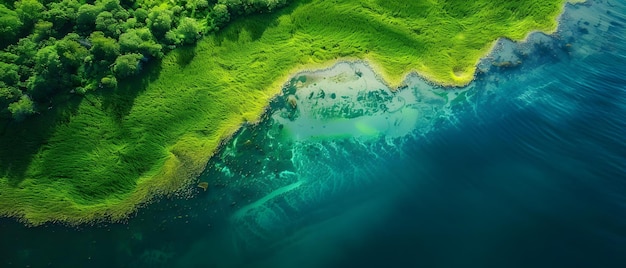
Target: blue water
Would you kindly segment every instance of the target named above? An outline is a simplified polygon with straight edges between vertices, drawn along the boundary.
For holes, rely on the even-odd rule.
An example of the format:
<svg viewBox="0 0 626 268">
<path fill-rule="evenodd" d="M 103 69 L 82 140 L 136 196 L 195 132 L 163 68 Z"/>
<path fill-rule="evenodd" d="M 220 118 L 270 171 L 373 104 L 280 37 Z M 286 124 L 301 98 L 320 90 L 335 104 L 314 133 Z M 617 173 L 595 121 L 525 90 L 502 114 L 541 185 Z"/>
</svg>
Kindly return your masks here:
<svg viewBox="0 0 626 268">
<path fill-rule="evenodd" d="M 128 222 L 68 228 L 54 224 L 29 229 L 9 219 L 0 221 L 0 267 L 446 267 L 626 267 L 626 52 L 626 4 L 619 1 L 589 1 L 584 5 L 568 6 L 556 35 L 533 34 L 523 43 L 500 40 L 495 51 L 481 62 L 476 80 L 466 88 L 444 89 L 429 84 L 412 74 L 397 93 L 386 87 L 365 64 L 344 62 L 328 70 L 297 74 L 272 103 L 266 118 L 257 126 L 245 126 L 210 162 L 198 180 L 210 183 L 207 191 L 190 187 L 191 198 L 164 199 L 139 210 Z M 297 105 L 294 109 L 286 99 L 295 97 Z"/>
</svg>

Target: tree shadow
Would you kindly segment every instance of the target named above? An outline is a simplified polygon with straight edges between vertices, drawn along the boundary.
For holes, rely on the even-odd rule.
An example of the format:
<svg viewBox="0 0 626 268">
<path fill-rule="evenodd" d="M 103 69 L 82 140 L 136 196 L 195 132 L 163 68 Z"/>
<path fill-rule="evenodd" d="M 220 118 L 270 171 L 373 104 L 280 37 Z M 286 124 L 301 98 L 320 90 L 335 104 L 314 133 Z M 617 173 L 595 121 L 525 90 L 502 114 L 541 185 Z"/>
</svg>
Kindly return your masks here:
<svg viewBox="0 0 626 268">
<path fill-rule="evenodd" d="M 171 52 L 175 54 L 176 59 L 176 63 L 181 67 L 185 67 L 190 64 L 195 57 L 196 55 L 196 44 L 192 45 L 189 45 L 177 48 L 177 49 Z"/>
<path fill-rule="evenodd" d="M 230 22 L 215 34 L 219 45 L 225 40 L 233 42 L 239 41 L 243 32 L 246 32 L 250 37 L 251 41 L 258 41 L 263 35 L 268 28 L 279 26 L 279 21 L 278 19 L 281 15 L 290 14 L 300 5 L 311 2 L 311 0 L 303 0 L 299 1 L 295 1 L 270 13 L 260 13 L 234 16 Z"/>
<path fill-rule="evenodd" d="M 54 132 L 55 126 L 59 124 L 63 124 L 69 121 L 71 115 L 75 113 L 83 97 L 75 94 L 63 94 L 52 98 L 51 99 L 49 106 L 45 105 L 37 108 L 41 113 L 28 117 L 23 121 L 17 122 L 9 117 L 4 117 L 0 118 L 0 177 L 7 178 L 10 186 L 17 187 L 25 178 L 26 172 L 34 157 L 39 151 L 46 147 L 49 139 Z"/>
<path fill-rule="evenodd" d="M 141 73 L 136 76 L 121 81 L 118 85 L 117 89 L 108 91 L 101 91 L 97 93 L 102 99 L 102 109 L 114 118 L 117 122 L 121 122 L 122 119 L 129 114 L 134 104 L 136 97 L 142 92 L 146 90 L 150 83 L 156 80 L 159 76 L 162 69 L 162 65 L 160 60 L 155 60 L 145 64 Z"/>
</svg>

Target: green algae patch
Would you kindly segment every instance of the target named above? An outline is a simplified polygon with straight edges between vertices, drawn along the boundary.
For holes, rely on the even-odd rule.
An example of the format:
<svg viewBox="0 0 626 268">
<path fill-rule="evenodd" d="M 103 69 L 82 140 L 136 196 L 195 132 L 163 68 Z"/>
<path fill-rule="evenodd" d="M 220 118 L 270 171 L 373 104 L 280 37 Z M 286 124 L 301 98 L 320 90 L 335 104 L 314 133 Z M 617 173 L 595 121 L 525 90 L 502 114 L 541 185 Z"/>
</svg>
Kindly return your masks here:
<svg viewBox="0 0 626 268">
<path fill-rule="evenodd" d="M 361 0 L 311 1 L 301 0 L 273 14 L 256 15 L 233 23 L 215 35 L 206 36 L 197 46 L 172 51 L 146 75 L 121 84 L 117 91 L 90 94 L 66 111 L 58 111 L 47 131 L 41 135 L 21 134 L 19 129 L 4 130 L 0 147 L 0 214 L 16 217 L 35 225 L 50 221 L 73 223 L 122 219 L 155 196 L 179 193 L 185 195 L 185 189 L 194 189 L 192 179 L 200 173 L 218 146 L 244 123 L 257 121 L 269 101 L 294 72 L 309 69 L 328 67 L 338 60 L 366 59 L 390 85 L 397 86 L 408 72 L 416 71 L 430 81 L 445 85 L 460 86 L 472 81 L 478 59 L 487 53 L 497 38 L 523 39 L 531 30 L 553 32 L 565 0 L 539 1 L 480 0 L 474 1 L 405 1 Z M 30 149 L 18 158 L 6 157 L 17 150 L 19 145 L 25 145 Z M 46 119 L 31 119 L 23 125 L 35 129 Z"/>
</svg>

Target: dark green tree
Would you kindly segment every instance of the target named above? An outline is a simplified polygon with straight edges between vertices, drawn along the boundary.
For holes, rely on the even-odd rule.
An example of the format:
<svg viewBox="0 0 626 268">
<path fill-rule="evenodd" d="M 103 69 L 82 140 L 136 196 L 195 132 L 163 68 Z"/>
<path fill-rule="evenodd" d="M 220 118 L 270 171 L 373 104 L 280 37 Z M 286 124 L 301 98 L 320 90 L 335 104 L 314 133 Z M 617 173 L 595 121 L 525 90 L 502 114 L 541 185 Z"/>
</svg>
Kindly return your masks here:
<svg viewBox="0 0 626 268">
<path fill-rule="evenodd" d="M 23 95 L 19 100 L 10 104 L 9 105 L 8 109 L 11 113 L 13 117 L 16 121 L 21 121 L 27 117 L 28 116 L 35 113 L 34 104 L 32 100 L 26 95 Z"/>
<path fill-rule="evenodd" d="M 27 87 L 28 91 L 35 100 L 40 100 L 44 99 L 57 90 L 61 85 L 64 76 L 61 60 L 58 54 L 55 46 L 45 46 L 37 51 L 35 58 L 34 74 L 27 79 Z"/>
<path fill-rule="evenodd" d="M 121 28 L 122 32 L 126 32 L 130 30 L 131 29 L 138 28 L 144 25 L 140 24 L 142 23 L 138 23 L 136 18 L 130 17 L 132 18 L 129 18 L 121 24 Z"/>
<path fill-rule="evenodd" d="M 121 53 L 140 53 L 146 56 L 150 56 L 160 58 L 163 56 L 162 50 L 162 46 L 158 44 L 150 31 L 146 28 L 142 28 L 138 29 L 133 29 L 119 36 L 119 41 Z"/>
<path fill-rule="evenodd" d="M 120 48 L 119 45 L 115 39 L 105 36 L 103 32 L 95 31 L 90 35 L 91 45 L 92 45 L 90 50 L 96 61 L 97 60 L 102 60 L 112 62 L 116 59 L 120 52 Z"/>
<path fill-rule="evenodd" d="M 53 27 L 53 23 L 43 20 L 39 20 L 35 25 L 33 31 L 33 38 L 38 42 L 39 42 L 55 35 L 55 31 Z"/>
<path fill-rule="evenodd" d="M 131 54 L 127 54 L 119 56 L 116 60 L 113 67 L 113 72 L 117 78 L 124 78 L 135 75 L 139 70 L 140 59 L 144 58 L 142 54 L 133 53 Z"/>
<path fill-rule="evenodd" d="M 284 6 L 287 2 L 287 0 L 219 0 L 217 4 L 222 4 L 227 6 L 232 14 L 242 15 L 246 14 L 250 14 L 254 12 L 264 11 L 268 11 L 270 12 L 279 7 Z"/>
<path fill-rule="evenodd" d="M 108 32 L 110 36 L 118 37 L 122 30 L 122 23 L 126 21 L 130 17 L 130 13 L 120 5 L 120 0 L 102 0 L 96 2 L 96 6 L 100 8 L 101 12 L 98 15 L 96 19 L 96 29 L 102 31 L 106 33 Z"/>
<path fill-rule="evenodd" d="M 96 18 L 95 25 L 96 25 L 95 29 L 104 33 L 108 36 L 116 38 L 122 33 L 120 22 L 115 18 L 114 18 L 112 13 L 108 11 L 102 11 Z"/>
<path fill-rule="evenodd" d="M 62 64 L 60 58 L 58 54 L 55 46 L 47 46 L 40 49 L 37 53 L 35 57 L 35 72 L 42 74 L 46 74 L 57 75 L 61 70 Z"/>
<path fill-rule="evenodd" d="M 7 8 L 3 5 L 0 4 L 0 36 L 3 38 L 0 38 L 0 47 L 4 47 L 15 42 L 21 29 L 23 25 L 21 21 L 18 17 L 16 12 Z"/>
<path fill-rule="evenodd" d="M 57 49 L 57 52 L 63 65 L 66 70 L 73 73 L 84 63 L 84 59 L 89 56 L 89 52 L 84 46 L 80 44 L 80 37 L 75 33 L 70 33 L 62 39 L 57 41 L 55 45 Z"/>
<path fill-rule="evenodd" d="M 168 39 L 172 42 L 176 44 L 194 44 L 201 37 L 200 33 L 201 29 L 199 25 L 194 18 L 183 18 L 180 23 L 178 27 L 170 33 L 168 33 Z"/>
<path fill-rule="evenodd" d="M 125 9 L 120 5 L 120 1 L 118 0 L 99 0 L 97 1 L 96 2 L 96 6 L 98 6 L 104 11 L 108 11 L 114 13 L 120 10 L 121 10 Z"/>
<path fill-rule="evenodd" d="M 20 76 L 24 77 L 28 77 L 32 73 L 32 69 L 35 64 L 35 56 L 38 50 L 38 43 L 34 42 L 32 38 L 21 38 L 16 45 L 9 47 L 9 51 L 16 55 L 15 64 L 20 66 L 19 72 Z"/>
<path fill-rule="evenodd" d="M 216 30 L 216 31 L 230 20 L 230 14 L 226 5 L 218 3 L 213 8 L 213 9 L 209 15 L 208 20 L 209 29 L 207 30 Z"/>
<path fill-rule="evenodd" d="M 41 17 L 44 10 L 44 6 L 39 1 L 35 0 L 19 0 L 14 3 L 16 13 L 26 28 L 30 29 Z"/>
<path fill-rule="evenodd" d="M 83 4 L 78 10 L 75 27 L 78 32 L 82 34 L 86 35 L 93 31 L 95 27 L 96 18 L 100 12 L 100 8 L 93 5 L 87 4 Z"/>
<path fill-rule="evenodd" d="M 100 80 L 100 87 L 102 88 L 109 89 L 113 89 L 117 88 L 118 83 L 116 77 L 109 75 L 104 77 Z"/>
<path fill-rule="evenodd" d="M 189 17 L 200 18 L 204 18 L 207 16 L 209 9 L 209 2 L 206 0 L 190 0 L 184 5 L 185 9 L 189 15 Z"/>
<path fill-rule="evenodd" d="M 48 10 L 43 14 L 43 18 L 48 21 L 52 22 L 55 29 L 58 33 L 64 34 L 71 31 L 75 21 L 76 21 L 78 11 L 81 5 L 77 0 L 64 0 L 59 2 L 53 2 L 48 5 Z"/>
<path fill-rule="evenodd" d="M 172 24 L 172 17 L 173 13 L 170 11 L 157 8 L 151 10 L 146 21 L 149 28 L 153 34 L 157 39 L 163 38 L 168 31 L 171 30 Z"/>
<path fill-rule="evenodd" d="M 14 86 L 19 82 L 19 73 L 18 75 L 19 66 L 11 63 L 0 62 L 0 82 L 3 82 L 5 85 Z"/>
<path fill-rule="evenodd" d="M 6 85 L 4 82 L 0 81 L 0 112 L 1 114 L 2 110 L 6 109 L 10 103 L 14 102 L 20 99 L 22 95 L 22 92 L 18 89 L 14 87 Z"/>
<path fill-rule="evenodd" d="M 146 20 L 148 17 L 148 11 L 142 8 L 136 8 L 133 14 L 138 23 L 145 24 Z"/>
</svg>

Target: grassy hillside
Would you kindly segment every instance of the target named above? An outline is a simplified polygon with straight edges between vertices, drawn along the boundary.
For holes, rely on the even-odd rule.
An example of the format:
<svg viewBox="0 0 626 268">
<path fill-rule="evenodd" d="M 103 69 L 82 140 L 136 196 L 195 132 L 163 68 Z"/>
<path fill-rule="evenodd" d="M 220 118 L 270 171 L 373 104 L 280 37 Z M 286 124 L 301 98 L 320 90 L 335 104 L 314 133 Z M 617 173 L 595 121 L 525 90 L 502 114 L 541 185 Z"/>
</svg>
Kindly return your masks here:
<svg viewBox="0 0 626 268">
<path fill-rule="evenodd" d="M 414 70 L 435 82 L 447 85 L 463 85 L 472 80 L 476 61 L 486 53 L 498 36 L 521 40 L 532 30 L 552 31 L 565 0 L 478 0 L 474 1 L 448 0 L 393 1 L 383 0 L 346 0 L 324 1 L 298 0 L 276 13 L 252 16 L 233 23 L 215 35 L 207 36 L 194 47 L 175 50 L 153 66 L 140 78 L 121 84 L 115 92 L 90 93 L 84 98 L 69 99 L 67 106 L 51 108 L 50 112 L 18 124 L 4 122 L 0 129 L 0 214 L 18 217 L 32 224 L 54 221 L 76 223 L 105 218 L 121 219 L 155 195 L 172 193 L 181 188 L 202 170 L 220 142 L 234 132 L 243 122 L 256 120 L 270 99 L 295 70 L 328 66 L 338 59 L 368 59 L 389 83 L 397 85 L 408 71 Z"/>
</svg>

